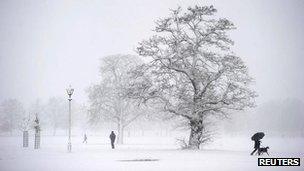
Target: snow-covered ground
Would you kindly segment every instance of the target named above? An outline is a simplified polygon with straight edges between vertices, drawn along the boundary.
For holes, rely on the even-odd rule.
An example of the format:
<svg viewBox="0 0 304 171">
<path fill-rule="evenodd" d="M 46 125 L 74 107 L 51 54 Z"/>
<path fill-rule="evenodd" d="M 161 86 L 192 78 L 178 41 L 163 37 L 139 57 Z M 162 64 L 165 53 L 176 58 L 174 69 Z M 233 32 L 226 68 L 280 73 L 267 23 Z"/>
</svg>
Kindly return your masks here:
<svg viewBox="0 0 304 171">
<path fill-rule="evenodd" d="M 72 153 L 67 153 L 66 147 L 67 141 L 67 136 L 42 136 L 41 150 L 33 150 L 33 140 L 31 139 L 29 148 L 22 148 L 22 137 L 0 137 L 0 171 L 18 170 L 22 171 L 67 170 L 98 170 L 102 171 L 121 170 L 158 170 L 172 170 L 176 171 L 183 170 L 195 171 L 226 170 L 233 171 L 242 170 L 246 171 L 265 170 L 293 170 L 304 171 L 304 138 L 282 139 L 265 137 L 262 145 L 266 146 L 270 146 L 270 157 L 301 157 L 301 167 L 257 167 L 257 160 L 258 156 L 249 156 L 252 149 L 253 143 L 249 138 L 219 138 L 215 141 L 207 146 L 202 150 L 197 151 L 187 150 L 180 150 L 178 145 L 174 137 L 138 137 L 126 138 L 125 145 L 118 145 L 115 150 L 110 149 L 110 145 L 107 137 L 95 136 L 88 136 L 88 144 L 82 144 L 82 137 L 72 137 Z M 151 161 L 139 161 L 141 160 L 153 160 Z"/>
</svg>

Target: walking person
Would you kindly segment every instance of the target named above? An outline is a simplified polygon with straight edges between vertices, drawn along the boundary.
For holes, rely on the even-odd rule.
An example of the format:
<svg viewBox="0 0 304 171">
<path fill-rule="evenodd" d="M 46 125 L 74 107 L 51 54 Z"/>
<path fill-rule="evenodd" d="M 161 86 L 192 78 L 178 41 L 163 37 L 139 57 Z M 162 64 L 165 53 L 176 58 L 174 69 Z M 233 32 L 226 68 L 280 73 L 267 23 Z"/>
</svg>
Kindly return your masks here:
<svg viewBox="0 0 304 171">
<path fill-rule="evenodd" d="M 88 135 L 84 134 L 84 136 L 83 140 L 84 138 L 83 143 L 85 143 L 87 144 L 87 136 Z"/>
<path fill-rule="evenodd" d="M 254 149 L 251 154 L 252 155 L 257 151 L 259 151 L 260 147 L 260 145 L 261 141 L 259 140 L 255 140 L 254 143 L 255 141 L 254 145 Z M 259 153 L 258 152 L 258 154 L 259 154 Z"/>
<path fill-rule="evenodd" d="M 252 155 L 257 151 L 258 151 L 258 155 L 260 155 L 260 151 L 259 153 L 260 149 L 261 141 L 260 141 L 265 135 L 266 134 L 262 132 L 258 132 L 254 134 L 251 138 L 252 141 L 253 139 L 254 143 L 254 149 L 251 153 L 250 155 Z"/>
<path fill-rule="evenodd" d="M 109 137 L 111 141 L 111 146 L 113 150 L 115 148 L 114 144 L 115 142 L 116 136 L 114 132 L 115 131 L 112 131 Z"/>
</svg>

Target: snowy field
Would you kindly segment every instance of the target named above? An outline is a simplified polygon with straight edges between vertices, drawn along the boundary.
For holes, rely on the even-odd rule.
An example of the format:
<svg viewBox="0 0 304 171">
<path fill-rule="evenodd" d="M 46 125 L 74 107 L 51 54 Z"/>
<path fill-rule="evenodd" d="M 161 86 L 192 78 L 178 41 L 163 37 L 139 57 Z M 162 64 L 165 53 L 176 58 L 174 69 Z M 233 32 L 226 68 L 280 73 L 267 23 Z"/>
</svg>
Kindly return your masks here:
<svg viewBox="0 0 304 171">
<path fill-rule="evenodd" d="M 214 142 L 210 144 L 203 150 L 196 151 L 188 150 L 180 150 L 178 145 L 174 137 L 149 137 L 127 138 L 124 145 L 118 145 L 115 150 L 110 149 L 110 145 L 107 138 L 99 136 L 88 136 L 88 144 L 82 144 L 82 137 L 72 137 L 72 153 L 67 153 L 66 146 L 67 140 L 67 136 L 42 136 L 41 150 L 33 150 L 33 140 L 31 139 L 29 148 L 22 148 L 22 137 L 6 137 L 2 136 L 0 139 L 0 171 L 24 171 L 65 170 L 69 171 L 76 170 L 99 170 L 104 171 L 119 170 L 168 170 L 181 171 L 187 170 L 191 171 L 199 170 L 203 171 L 224 170 L 234 171 L 241 170 L 247 171 L 264 170 L 294 170 L 303 171 L 304 144 L 304 139 L 297 138 L 291 139 L 281 139 L 265 137 L 262 146 L 270 146 L 270 157 L 301 157 L 301 167 L 257 167 L 257 156 L 251 156 L 248 154 L 252 151 L 253 142 L 246 138 L 219 138 Z"/>
</svg>

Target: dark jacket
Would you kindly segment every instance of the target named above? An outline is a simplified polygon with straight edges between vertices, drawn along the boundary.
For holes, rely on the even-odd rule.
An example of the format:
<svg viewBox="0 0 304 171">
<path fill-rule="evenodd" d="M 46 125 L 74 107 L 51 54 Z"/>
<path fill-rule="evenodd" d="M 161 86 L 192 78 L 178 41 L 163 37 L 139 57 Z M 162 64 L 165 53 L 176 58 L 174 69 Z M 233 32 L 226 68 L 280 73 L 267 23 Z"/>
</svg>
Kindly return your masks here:
<svg viewBox="0 0 304 171">
<path fill-rule="evenodd" d="M 109 137 L 111 140 L 111 142 L 114 142 L 116 137 L 115 133 L 113 132 L 112 131 Z"/>
<path fill-rule="evenodd" d="M 259 141 L 255 141 L 254 146 L 254 148 L 258 149 L 259 147 L 260 149 L 260 141 L 258 140 Z"/>
</svg>

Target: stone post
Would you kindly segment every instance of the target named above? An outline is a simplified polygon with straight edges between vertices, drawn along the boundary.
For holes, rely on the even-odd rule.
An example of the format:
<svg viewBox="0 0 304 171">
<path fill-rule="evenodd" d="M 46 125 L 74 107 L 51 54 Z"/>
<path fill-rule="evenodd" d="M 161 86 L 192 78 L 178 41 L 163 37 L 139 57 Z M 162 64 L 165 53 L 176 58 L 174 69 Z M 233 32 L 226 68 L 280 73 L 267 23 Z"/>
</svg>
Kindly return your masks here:
<svg viewBox="0 0 304 171">
<path fill-rule="evenodd" d="M 29 142 L 29 138 L 28 131 L 23 131 L 23 147 L 28 147 Z"/>
</svg>

